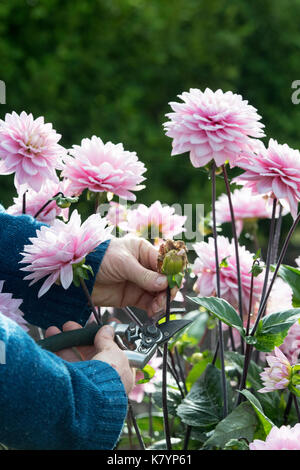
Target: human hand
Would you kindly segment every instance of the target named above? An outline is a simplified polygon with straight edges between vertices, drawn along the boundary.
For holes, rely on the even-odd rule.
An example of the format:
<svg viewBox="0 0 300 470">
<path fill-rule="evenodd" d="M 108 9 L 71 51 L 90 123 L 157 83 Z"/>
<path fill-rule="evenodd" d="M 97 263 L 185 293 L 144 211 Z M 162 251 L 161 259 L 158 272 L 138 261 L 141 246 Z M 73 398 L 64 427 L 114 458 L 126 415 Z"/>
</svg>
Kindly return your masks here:
<svg viewBox="0 0 300 470">
<path fill-rule="evenodd" d="M 161 274 L 157 273 L 157 262 L 158 252 L 146 239 L 133 236 L 124 236 L 126 237 L 112 239 L 106 252 L 97 275 L 92 295 L 92 299 L 95 305 L 116 307 L 133 306 L 146 310 L 149 316 L 153 316 L 164 310 L 166 305 L 166 289 L 168 284 L 167 277 Z M 176 287 L 171 290 L 171 300 L 174 298 L 178 290 Z"/>
<path fill-rule="evenodd" d="M 119 375 L 124 386 L 126 393 L 129 394 L 133 387 L 134 383 L 134 377 L 133 372 L 129 366 L 129 362 L 125 354 L 117 345 L 114 341 L 114 328 L 108 325 L 104 325 L 97 333 L 95 337 L 93 346 L 83 346 L 75 348 L 67 348 L 55 353 L 61 358 L 69 362 L 77 362 L 81 360 L 98 360 L 107 363 L 113 367 Z M 78 323 L 70 321 L 63 325 L 63 331 L 69 331 L 82 328 Z M 46 338 L 62 332 L 57 327 L 51 326 L 46 330 L 45 334 Z"/>
</svg>

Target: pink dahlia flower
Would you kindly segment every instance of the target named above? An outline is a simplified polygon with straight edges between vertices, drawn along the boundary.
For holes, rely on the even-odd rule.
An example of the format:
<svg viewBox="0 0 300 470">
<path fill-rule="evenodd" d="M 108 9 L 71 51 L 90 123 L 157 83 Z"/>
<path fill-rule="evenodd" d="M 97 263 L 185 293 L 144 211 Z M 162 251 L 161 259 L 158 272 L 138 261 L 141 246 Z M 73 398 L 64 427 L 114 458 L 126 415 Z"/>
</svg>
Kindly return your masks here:
<svg viewBox="0 0 300 470">
<path fill-rule="evenodd" d="M 216 270 L 214 240 L 211 236 L 207 242 L 200 242 L 193 245 L 197 256 L 193 267 L 193 271 L 197 278 L 194 289 L 200 296 L 212 296 L 216 295 Z M 220 267 L 220 283 L 221 297 L 228 301 L 234 308 L 238 309 L 238 286 L 236 262 L 234 243 L 224 236 L 218 236 L 218 246 L 219 264 L 225 259 L 224 266 Z M 253 263 L 253 255 L 243 246 L 239 246 L 240 269 L 241 273 L 242 291 L 244 314 L 248 313 L 251 284 L 251 270 Z M 252 306 L 259 301 L 262 289 L 264 277 L 263 272 L 254 278 Z"/>
<path fill-rule="evenodd" d="M 298 423 L 293 427 L 283 425 L 279 428 L 275 426 L 272 428 L 265 441 L 257 439 L 248 445 L 250 450 L 300 450 L 300 424 Z"/>
<path fill-rule="evenodd" d="M 106 217 L 109 223 L 115 227 L 120 227 L 121 229 L 125 226 L 126 228 L 127 220 L 127 207 L 122 204 L 115 202 L 110 202 L 110 207 L 106 215 Z"/>
<path fill-rule="evenodd" d="M 142 176 L 146 169 L 143 163 L 139 161 L 135 152 L 126 151 L 121 143 L 115 145 L 110 142 L 104 144 L 99 137 L 94 136 L 90 139 L 87 138 L 83 139 L 80 146 L 74 145 L 65 158 L 65 168 L 62 174 L 72 181 L 72 187 L 76 195 L 81 194 L 83 190 L 88 189 L 93 192 L 112 192 L 120 197 L 135 201 L 136 197 L 131 191 L 136 191 L 144 188 L 139 184 L 146 179 Z"/>
<path fill-rule="evenodd" d="M 29 239 L 32 244 L 24 246 L 23 259 L 19 263 L 26 263 L 29 265 L 20 269 L 31 273 L 23 279 L 32 280 L 30 286 L 46 276 L 47 278 L 40 289 L 38 295 L 39 298 L 50 289 L 51 285 L 59 280 L 64 289 L 68 289 L 73 280 L 73 267 L 84 262 L 86 256 L 96 248 L 102 242 L 110 238 L 112 227 L 107 227 L 107 220 L 101 217 L 97 214 L 91 215 L 81 226 L 81 218 L 76 209 L 72 214 L 67 224 L 57 219 L 56 219 L 51 227 L 42 226 L 40 230 L 37 230 L 37 237 Z"/>
<path fill-rule="evenodd" d="M 134 233 L 139 236 L 149 239 L 163 238 L 164 239 L 170 239 L 179 234 L 185 231 L 184 224 L 186 220 L 186 216 L 181 216 L 175 213 L 175 209 L 166 205 L 163 206 L 160 201 L 157 201 L 148 207 L 141 203 L 136 209 L 128 210 L 127 215 L 127 225 L 124 224 L 124 229 L 129 232 Z"/>
<path fill-rule="evenodd" d="M 40 117 L 35 120 L 32 115 L 23 111 L 20 115 L 14 113 L 5 115 L 5 120 L 0 120 L 0 174 L 10 174 L 15 173 L 14 183 L 17 189 L 23 184 L 37 191 L 39 191 L 46 179 L 57 181 L 56 169 L 62 169 L 61 157 L 65 154 L 65 149 L 57 143 L 61 137 L 52 127 L 51 123 L 44 123 L 44 118 Z"/>
<path fill-rule="evenodd" d="M 166 115 L 170 120 L 164 124 L 166 135 L 172 138 L 172 156 L 190 151 L 190 158 L 194 167 L 204 167 L 212 158 L 218 167 L 228 160 L 232 166 L 242 150 L 249 150 L 252 146 L 252 138 L 259 138 L 265 136 L 262 130 L 264 126 L 259 122 L 261 118 L 254 107 L 249 105 L 240 95 L 234 94 L 230 91 L 224 92 L 220 89 L 215 92 L 207 88 L 203 92 L 198 89 L 192 89 L 179 95 L 183 103 L 173 102 L 169 103 L 174 112 Z"/>
<path fill-rule="evenodd" d="M 238 159 L 236 165 L 244 169 L 244 173 L 232 181 L 242 184 L 251 189 L 254 193 L 267 194 L 278 199 L 287 201 L 292 215 L 294 219 L 296 218 L 300 196 L 300 152 L 291 148 L 286 144 L 278 144 L 276 140 L 270 139 L 267 149 L 262 142 L 257 143 L 257 147 L 254 153 L 245 155 Z"/>
<path fill-rule="evenodd" d="M 66 196 L 71 196 L 69 188 L 69 184 L 66 180 L 57 182 L 46 180 L 39 192 L 29 189 L 26 193 L 26 214 L 30 215 L 34 217 L 43 206 L 58 193 L 61 192 Z M 69 210 L 68 208 L 63 209 L 58 206 L 55 201 L 51 201 L 37 217 L 37 220 L 52 225 L 56 217 L 61 216 L 67 221 Z M 21 215 L 23 207 L 23 195 L 21 190 L 17 198 L 13 198 L 14 204 L 7 208 L 7 213 L 14 215 Z"/>
<path fill-rule="evenodd" d="M 291 365 L 286 357 L 277 346 L 274 350 L 274 355 L 267 355 L 266 360 L 270 367 L 264 369 L 264 370 L 260 375 L 263 382 L 264 387 L 258 391 L 261 393 L 266 393 L 274 391 L 280 389 L 284 389 L 288 387 L 290 381 L 292 370 Z"/>
<path fill-rule="evenodd" d="M 271 218 L 272 214 L 272 206 L 268 203 L 270 199 L 258 194 L 253 194 L 251 189 L 243 187 L 239 189 L 234 190 L 231 196 L 236 225 L 237 234 L 239 237 L 243 227 L 244 221 L 263 218 Z M 229 203 L 227 194 L 222 194 L 215 203 L 216 211 L 216 219 L 218 224 L 222 224 L 226 222 L 231 222 L 231 217 Z M 278 217 L 279 210 L 277 210 L 277 215 Z"/>
<path fill-rule="evenodd" d="M 155 393 L 155 385 L 153 384 L 160 382 L 161 378 L 161 372 L 159 369 L 162 363 L 162 358 L 155 356 L 149 361 L 149 364 L 156 372 L 153 378 L 149 382 L 142 384 L 136 384 L 130 393 L 129 396 L 130 399 L 136 401 L 137 403 L 141 403 L 144 397 L 145 393 Z M 140 371 L 136 371 L 136 382 L 144 378 L 144 374 Z"/>
<path fill-rule="evenodd" d="M 298 268 L 299 267 L 300 269 L 300 256 L 296 258 L 295 261 L 295 262 Z"/>
<path fill-rule="evenodd" d="M 24 300 L 18 299 L 13 299 L 11 293 L 6 293 L 2 292 L 4 281 L 0 281 L 0 313 L 1 313 L 9 318 L 14 321 L 26 331 L 28 331 L 27 322 L 24 320 L 22 311 L 19 308 L 23 301 Z"/>
</svg>

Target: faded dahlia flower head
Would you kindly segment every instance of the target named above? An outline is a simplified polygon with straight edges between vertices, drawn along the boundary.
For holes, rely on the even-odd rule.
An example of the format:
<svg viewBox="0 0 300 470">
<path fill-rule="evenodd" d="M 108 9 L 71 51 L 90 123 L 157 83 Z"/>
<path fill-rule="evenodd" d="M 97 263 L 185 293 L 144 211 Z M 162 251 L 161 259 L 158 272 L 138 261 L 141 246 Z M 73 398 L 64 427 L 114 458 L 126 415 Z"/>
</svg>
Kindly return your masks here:
<svg viewBox="0 0 300 470">
<path fill-rule="evenodd" d="M 61 192 L 66 196 L 71 196 L 70 185 L 67 180 L 56 182 L 47 179 L 39 192 L 29 189 L 26 193 L 26 214 L 34 217 L 43 206 L 58 193 Z M 62 209 L 58 206 L 55 201 L 51 201 L 46 207 L 37 217 L 37 220 L 52 225 L 56 217 L 61 216 L 66 220 L 68 219 L 69 208 Z M 12 215 L 21 215 L 23 210 L 23 195 L 21 190 L 17 198 L 13 198 L 14 204 L 7 208 L 6 212 Z"/>
<path fill-rule="evenodd" d="M 61 137 L 52 127 L 51 123 L 44 123 L 44 117 L 33 118 L 32 114 L 28 114 L 24 111 L 19 115 L 14 112 L 11 114 L 6 113 L 5 120 L 0 120 L 0 174 L 10 174 L 15 173 L 14 182 L 17 189 L 23 184 L 31 188 L 36 191 L 39 191 L 46 180 L 57 181 L 56 169 L 62 169 L 61 157 L 65 154 L 65 149 L 57 143 Z"/>
<path fill-rule="evenodd" d="M 0 281 L 0 312 L 7 317 L 14 321 L 26 331 L 28 331 L 27 323 L 23 317 L 23 312 L 19 308 L 23 301 L 24 300 L 18 299 L 14 299 L 11 293 L 6 293 L 2 292 L 4 281 Z"/>
<path fill-rule="evenodd" d="M 197 256 L 193 268 L 193 272 L 198 277 L 193 289 L 201 296 L 215 296 L 217 287 L 216 282 L 216 269 L 214 240 L 211 236 L 207 242 L 200 242 L 193 245 Z M 220 283 L 221 297 L 228 301 L 235 309 L 238 309 L 238 286 L 236 260 L 234 242 L 223 236 L 218 236 L 218 247 L 219 263 L 226 259 L 225 266 L 220 267 Z M 251 270 L 253 263 L 253 255 L 243 246 L 239 246 L 240 270 L 241 274 L 243 306 L 243 314 L 248 313 L 251 285 Z M 254 278 L 252 306 L 259 301 L 262 289 L 264 277 L 263 272 Z"/>
<path fill-rule="evenodd" d="M 260 376 L 263 382 L 264 387 L 258 391 L 261 393 L 266 393 L 278 390 L 287 388 L 290 382 L 292 371 L 291 365 L 286 357 L 278 347 L 275 347 L 274 351 L 274 355 L 266 355 L 266 361 L 270 367 L 264 369 Z"/>
<path fill-rule="evenodd" d="M 166 135 L 172 138 L 172 156 L 190 151 L 190 159 L 194 167 L 202 167 L 213 159 L 218 167 L 228 160 L 232 167 L 242 151 L 252 148 L 252 138 L 264 137 L 263 124 L 258 121 L 262 118 L 257 113 L 256 109 L 243 99 L 241 95 L 234 94 L 230 91 L 224 92 L 220 89 L 214 92 L 207 87 L 204 92 L 198 89 L 192 89 L 179 95 L 183 103 L 173 102 L 169 103 L 174 112 L 166 115 L 170 120 L 164 124 Z"/>
<path fill-rule="evenodd" d="M 286 426 L 282 426 L 279 428 L 275 426 L 272 428 L 265 441 L 257 439 L 248 445 L 250 450 L 300 450 L 300 425 L 298 422 L 294 427 Z"/>
<path fill-rule="evenodd" d="M 253 194 L 250 188 L 243 187 L 239 189 L 235 189 L 231 195 L 233 208 L 234 211 L 237 235 L 240 236 L 245 221 L 254 219 L 267 218 L 271 218 L 272 214 L 272 208 L 269 202 L 269 198 L 259 194 Z M 231 214 L 227 194 L 222 194 L 215 203 L 217 224 L 222 224 L 226 222 L 231 222 Z M 278 218 L 279 208 L 277 208 L 277 216 Z"/>
<path fill-rule="evenodd" d="M 181 216 L 175 213 L 175 209 L 167 205 L 162 205 L 160 201 L 157 201 L 148 207 L 141 203 L 136 209 L 128 210 L 127 215 L 127 224 L 124 224 L 124 231 L 130 232 L 148 239 L 153 239 L 157 238 L 168 239 L 174 238 L 174 236 L 180 234 L 185 231 L 184 224 L 186 220 L 186 216 Z"/>
<path fill-rule="evenodd" d="M 235 164 L 246 171 L 232 181 L 238 184 L 242 184 L 252 190 L 254 194 L 266 194 L 288 203 L 292 215 L 295 220 L 298 209 L 298 203 L 300 199 L 300 151 L 291 148 L 286 144 L 280 145 L 276 140 L 270 139 L 267 149 L 262 142 L 257 142 L 257 146 L 254 153 L 249 153 L 239 159 Z"/>
<path fill-rule="evenodd" d="M 31 281 L 30 286 L 45 277 L 47 277 L 40 289 L 37 297 L 40 297 L 46 293 L 55 282 L 59 281 L 64 289 L 68 289 L 73 280 L 73 267 L 84 262 L 86 256 L 96 248 L 101 243 L 110 238 L 112 227 L 107 227 L 107 220 L 98 214 L 94 214 L 81 224 L 81 218 L 76 209 L 72 214 L 67 224 L 57 219 L 56 219 L 51 227 L 42 226 L 40 230 L 37 230 L 37 236 L 29 239 L 32 244 L 24 246 L 23 258 L 21 262 L 29 265 L 20 269 L 31 273 L 23 278 Z"/>
<path fill-rule="evenodd" d="M 71 180 L 74 193 L 79 196 L 86 188 L 93 192 L 110 192 L 129 200 L 136 200 L 136 196 L 130 191 L 136 191 L 144 188 L 139 184 L 146 179 L 142 176 L 146 169 L 143 163 L 139 161 L 135 152 L 126 151 L 121 143 L 115 144 L 109 142 L 105 143 L 98 137 L 94 136 L 90 139 L 86 138 L 82 140 L 80 146 L 76 145 L 69 151 L 70 155 L 67 155 L 64 160 L 66 165 L 62 173 L 63 176 Z"/>
</svg>

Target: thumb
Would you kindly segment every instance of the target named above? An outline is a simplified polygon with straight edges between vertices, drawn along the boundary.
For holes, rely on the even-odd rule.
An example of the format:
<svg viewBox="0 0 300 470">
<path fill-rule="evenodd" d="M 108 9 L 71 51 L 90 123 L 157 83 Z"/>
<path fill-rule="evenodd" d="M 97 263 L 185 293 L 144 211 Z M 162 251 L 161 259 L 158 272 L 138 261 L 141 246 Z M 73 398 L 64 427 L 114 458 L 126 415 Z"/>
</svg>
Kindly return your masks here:
<svg viewBox="0 0 300 470">
<path fill-rule="evenodd" d="M 114 335 L 115 333 L 113 327 L 108 325 L 104 325 L 106 326 L 101 327 L 97 333 L 94 340 L 94 344 L 98 352 L 109 349 L 115 345 L 114 340 Z"/>
<path fill-rule="evenodd" d="M 127 266 L 128 272 L 127 279 L 137 285 L 144 290 L 151 292 L 158 292 L 166 289 L 168 284 L 167 278 L 166 276 L 156 272 L 143 267 L 135 258 L 131 258 Z"/>
</svg>

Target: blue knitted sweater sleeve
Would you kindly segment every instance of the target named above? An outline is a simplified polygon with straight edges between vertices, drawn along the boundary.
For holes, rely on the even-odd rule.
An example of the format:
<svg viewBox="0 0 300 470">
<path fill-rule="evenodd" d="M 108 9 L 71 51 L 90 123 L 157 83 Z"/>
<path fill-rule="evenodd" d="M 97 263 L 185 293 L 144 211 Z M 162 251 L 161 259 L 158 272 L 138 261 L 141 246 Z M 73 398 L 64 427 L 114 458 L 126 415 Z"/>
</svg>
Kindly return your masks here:
<svg viewBox="0 0 300 470">
<path fill-rule="evenodd" d="M 112 367 L 106 363 L 94 360 L 69 363 L 51 353 L 41 349 L 18 325 L 0 313 L 0 442 L 17 449 L 110 449 L 114 447 L 119 437 L 127 411 L 127 397 L 120 377 Z M 17 217 L 6 214 L 0 206 L 0 280 L 5 280 L 3 291 L 13 293 L 15 298 L 24 299 L 21 308 L 27 321 L 43 328 L 53 325 L 60 327 L 69 319 L 84 325 L 90 314 L 85 296 L 81 289 L 73 286 L 66 290 L 56 284 L 39 300 L 37 294 L 40 283 L 29 287 L 28 282 L 23 280 L 24 272 L 19 269 L 20 254 L 29 237 L 34 237 L 38 228 L 42 225 L 33 218 L 26 215 Z M 104 242 L 92 253 L 88 255 L 87 260 L 96 275 L 109 242 Z M 93 276 L 87 283 L 89 291 L 93 289 L 94 279 Z"/>
<path fill-rule="evenodd" d="M 112 449 L 118 440 L 127 411 L 127 400 L 124 388 L 117 372 L 107 363 L 95 360 L 69 363 L 49 352 L 43 350 L 14 322 L 0 314 L 0 442 L 15 449 L 47 450 Z"/>
<path fill-rule="evenodd" d="M 22 258 L 21 252 L 26 244 L 30 243 L 28 239 L 36 236 L 36 232 L 43 224 L 37 221 L 29 215 L 13 216 L 6 213 L 0 205 L 0 281 L 5 280 L 3 291 L 12 293 L 14 297 L 23 300 L 21 307 L 24 317 L 29 323 L 45 328 L 54 325 L 60 328 L 66 321 L 73 320 L 84 326 L 90 315 L 90 312 L 85 295 L 81 287 L 76 287 L 72 284 L 69 289 L 65 290 L 60 286 L 54 284 L 49 291 L 39 299 L 37 295 L 43 281 L 42 280 L 29 287 L 29 281 L 22 280 L 28 273 L 20 270 L 20 267 L 26 266 L 18 263 Z M 86 259 L 86 263 L 91 265 L 95 275 L 98 271 L 102 260 L 109 243 L 109 240 L 100 244 L 95 251 L 89 254 Z M 91 294 L 93 287 L 95 278 L 92 275 L 86 283 Z"/>
</svg>

